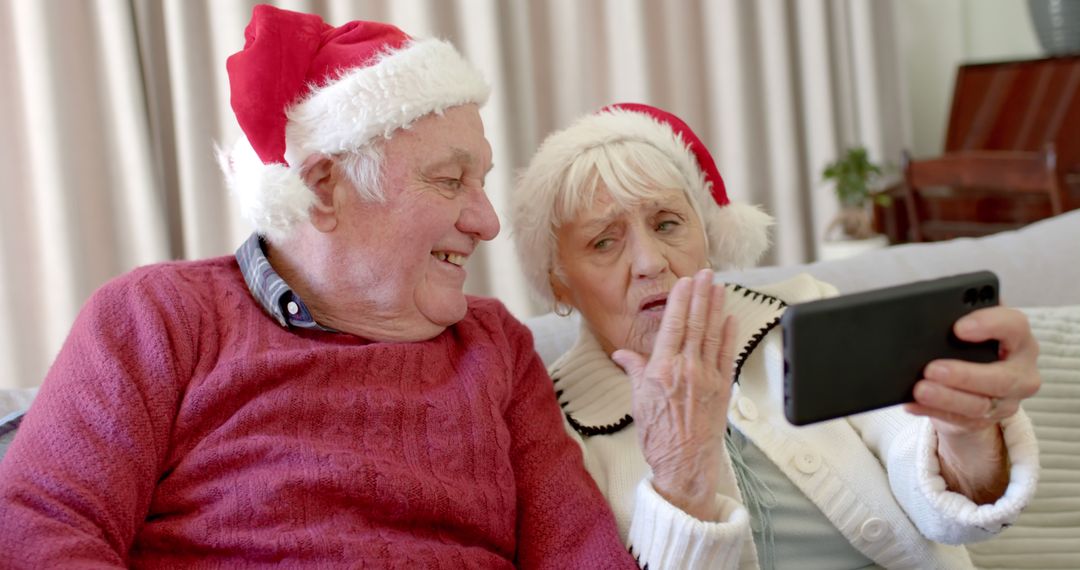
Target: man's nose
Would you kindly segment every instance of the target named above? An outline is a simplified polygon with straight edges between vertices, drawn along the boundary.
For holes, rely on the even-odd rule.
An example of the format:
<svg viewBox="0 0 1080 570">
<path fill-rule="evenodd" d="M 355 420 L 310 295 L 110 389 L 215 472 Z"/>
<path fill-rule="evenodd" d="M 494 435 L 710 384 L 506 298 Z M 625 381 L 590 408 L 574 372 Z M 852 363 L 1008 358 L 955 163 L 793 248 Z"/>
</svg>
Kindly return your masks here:
<svg viewBox="0 0 1080 570">
<path fill-rule="evenodd" d="M 483 189 L 479 188 L 468 193 L 467 201 L 460 215 L 457 226 L 460 231 L 477 237 L 482 240 L 488 241 L 493 239 L 500 232 L 500 223 L 493 207 Z"/>
</svg>

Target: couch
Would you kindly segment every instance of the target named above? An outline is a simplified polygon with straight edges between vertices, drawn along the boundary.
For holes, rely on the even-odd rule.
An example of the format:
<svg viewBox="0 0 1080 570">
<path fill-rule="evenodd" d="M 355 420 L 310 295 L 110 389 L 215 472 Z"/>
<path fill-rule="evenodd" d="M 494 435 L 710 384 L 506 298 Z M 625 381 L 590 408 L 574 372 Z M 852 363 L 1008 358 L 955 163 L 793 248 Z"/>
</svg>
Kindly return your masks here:
<svg viewBox="0 0 1080 570">
<path fill-rule="evenodd" d="M 973 558 L 979 568 L 1080 569 L 1080 211 L 1074 211 L 1015 231 L 977 239 L 960 239 L 947 242 L 896 246 L 845 259 L 796 266 L 766 267 L 720 274 L 718 278 L 750 286 L 777 281 L 804 271 L 837 286 L 843 292 L 853 292 L 899 283 L 981 269 L 990 269 L 999 275 L 1002 299 L 1008 304 L 1025 310 L 1043 350 L 1038 361 L 1044 384 L 1039 393 L 1025 404 L 1040 442 L 1043 471 L 1033 503 L 1016 524 L 991 541 L 969 546 Z M 549 314 L 525 320 L 534 335 L 537 352 L 548 365 L 575 342 L 577 320 Z M 32 389 L 0 391 L 0 417 L 13 421 L 0 422 L 0 456 L 16 433 L 18 410 L 27 407 L 36 392 Z"/>
</svg>

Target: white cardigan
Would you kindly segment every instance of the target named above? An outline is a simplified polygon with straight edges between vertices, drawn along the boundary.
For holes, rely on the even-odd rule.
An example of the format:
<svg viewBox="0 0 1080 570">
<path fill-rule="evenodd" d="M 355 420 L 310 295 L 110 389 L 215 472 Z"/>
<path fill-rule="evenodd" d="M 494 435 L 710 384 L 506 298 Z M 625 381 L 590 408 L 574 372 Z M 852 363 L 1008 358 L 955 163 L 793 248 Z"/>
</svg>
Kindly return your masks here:
<svg viewBox="0 0 1080 570">
<path fill-rule="evenodd" d="M 928 419 L 908 415 L 899 406 L 803 427 L 790 426 L 783 414 L 783 374 L 782 339 L 776 323 L 787 304 L 835 295 L 835 289 L 804 274 L 778 284 L 753 290 L 729 284 L 725 311 L 738 316 L 740 349 L 728 421 L 754 443 L 818 507 L 854 548 L 885 568 L 973 568 L 966 549 L 954 545 L 990 538 L 1014 521 L 1033 496 L 1038 474 L 1038 453 L 1032 425 L 1022 411 L 1002 423 L 1011 466 L 1010 481 L 1004 496 L 993 504 L 978 506 L 962 495 L 946 490 L 937 458 L 936 436 Z M 638 561 L 655 570 L 667 568 L 758 568 L 747 510 L 743 506 L 729 457 L 725 462 L 714 521 L 701 521 L 681 512 L 657 494 L 649 482 L 649 469 L 638 446 L 636 428 L 632 422 L 630 385 L 624 373 L 605 353 L 585 326 L 576 345 L 552 365 L 550 372 L 571 433 L 583 448 L 586 466 L 613 507 L 621 532 Z"/>
</svg>

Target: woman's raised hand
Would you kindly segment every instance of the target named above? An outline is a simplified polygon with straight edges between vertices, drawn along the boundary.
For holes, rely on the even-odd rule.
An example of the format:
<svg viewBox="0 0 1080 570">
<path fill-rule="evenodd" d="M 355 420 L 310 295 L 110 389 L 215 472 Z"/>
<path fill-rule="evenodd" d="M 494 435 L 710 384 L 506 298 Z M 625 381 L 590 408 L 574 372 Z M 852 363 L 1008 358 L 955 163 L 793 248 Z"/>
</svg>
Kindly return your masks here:
<svg viewBox="0 0 1080 570">
<path fill-rule="evenodd" d="M 727 426 L 726 416 L 731 394 L 735 324 L 733 318 L 723 316 L 725 290 L 722 285 L 713 284 L 713 271 L 705 269 L 692 278 L 682 277 L 670 292 L 652 354 L 647 356 L 628 350 L 618 350 L 611 356 L 630 376 L 633 393 L 633 415 L 643 453 L 653 472 L 653 487 L 669 501 L 695 518 L 709 520 L 715 516 L 715 499 L 724 449 L 724 437 Z"/>
</svg>

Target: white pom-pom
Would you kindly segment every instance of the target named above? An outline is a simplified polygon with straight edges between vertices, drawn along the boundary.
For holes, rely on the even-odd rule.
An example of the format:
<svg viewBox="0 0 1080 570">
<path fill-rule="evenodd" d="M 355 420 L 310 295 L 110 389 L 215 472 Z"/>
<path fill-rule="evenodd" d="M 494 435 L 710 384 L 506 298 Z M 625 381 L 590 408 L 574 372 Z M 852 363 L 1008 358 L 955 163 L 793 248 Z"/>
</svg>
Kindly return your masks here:
<svg viewBox="0 0 1080 570">
<path fill-rule="evenodd" d="M 756 264 L 769 247 L 769 229 L 773 224 L 773 218 L 761 210 L 758 206 L 732 202 L 720 208 L 713 207 L 706 210 L 706 233 L 710 242 L 710 261 L 715 269 L 720 270 L 750 267 Z"/>
<path fill-rule="evenodd" d="M 296 223 L 308 221 L 311 209 L 315 202 L 315 195 L 292 168 L 281 164 L 264 165 L 245 137 L 240 137 L 230 150 L 217 149 L 217 157 L 229 188 L 238 201 L 242 217 L 254 226 L 255 231 L 273 241 L 278 241 L 287 236 Z"/>
</svg>

